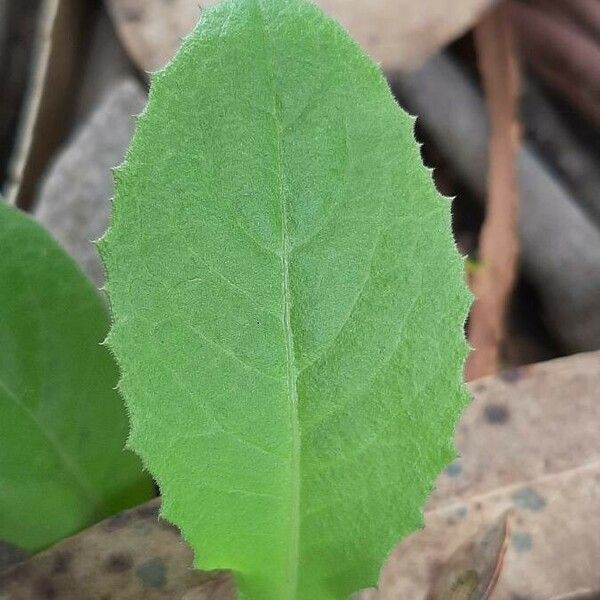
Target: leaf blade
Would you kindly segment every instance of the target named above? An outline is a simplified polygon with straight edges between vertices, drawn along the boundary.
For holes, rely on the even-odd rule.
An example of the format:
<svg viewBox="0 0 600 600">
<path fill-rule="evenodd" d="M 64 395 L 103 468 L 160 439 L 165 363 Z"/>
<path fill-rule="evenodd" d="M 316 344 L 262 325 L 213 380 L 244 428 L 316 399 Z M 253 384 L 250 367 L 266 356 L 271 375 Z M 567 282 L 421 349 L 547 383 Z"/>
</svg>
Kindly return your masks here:
<svg viewBox="0 0 600 600">
<path fill-rule="evenodd" d="M 110 341 L 123 370 L 122 387 L 132 415 L 131 443 L 157 478 L 165 497 L 164 514 L 181 527 L 203 568 L 233 568 L 247 598 L 338 598 L 374 581 L 383 558 L 398 538 L 420 525 L 420 509 L 436 474 L 454 455 L 451 434 L 466 397 L 459 374 L 466 351 L 462 328 L 469 300 L 450 230 L 449 205 L 438 197 L 412 136 L 412 120 L 398 109 L 381 74 L 339 27 L 306 2 L 237 0 L 207 10 L 201 24 L 169 67 L 154 77 L 150 101 L 122 170 L 118 172 L 113 222 L 102 245 L 115 321 Z M 385 503 L 364 493 L 375 485 L 385 488 Z M 385 506 L 375 523 L 369 521 L 369 504 Z M 410 450 L 410 458 L 393 458 L 394 452 Z M 421 369 L 423 359 L 430 360 L 432 375 Z M 155 393 L 143 396 L 149 381 Z M 362 494 L 352 498 L 356 481 Z M 399 524 L 397 502 L 405 513 Z M 360 468 L 365 459 L 373 470 Z"/>
<path fill-rule="evenodd" d="M 126 431 L 126 419 L 120 399 L 114 389 L 117 376 L 116 366 L 105 349 L 99 346 L 108 328 L 108 313 L 100 297 L 74 263 L 38 224 L 0 201 L 0 238 L 3 250 L 0 266 L 0 302 L 2 309 L 0 340 L 3 351 L 0 363 L 0 436 L 3 448 L 0 459 L 0 538 L 32 551 L 38 550 L 119 510 L 151 497 L 151 482 L 142 472 L 138 460 L 132 455 L 122 453 Z"/>
</svg>

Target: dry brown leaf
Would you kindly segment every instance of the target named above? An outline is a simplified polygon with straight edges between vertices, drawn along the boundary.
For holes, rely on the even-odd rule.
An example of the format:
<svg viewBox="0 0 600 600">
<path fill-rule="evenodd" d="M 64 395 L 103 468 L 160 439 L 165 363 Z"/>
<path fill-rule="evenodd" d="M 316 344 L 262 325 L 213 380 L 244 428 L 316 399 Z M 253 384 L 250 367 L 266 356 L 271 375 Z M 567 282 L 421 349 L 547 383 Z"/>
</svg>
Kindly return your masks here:
<svg viewBox="0 0 600 600">
<path fill-rule="evenodd" d="M 480 268 L 472 275 L 471 288 L 477 298 L 470 316 L 470 343 L 475 349 L 467 361 L 466 376 L 469 381 L 495 372 L 499 368 L 501 346 L 505 335 L 505 323 L 507 308 L 515 282 L 519 248 L 518 223 L 519 204 L 517 174 L 517 159 L 519 146 L 518 105 L 518 73 L 512 31 L 508 13 L 504 4 L 487 13 L 475 30 L 478 58 L 489 111 L 491 130 L 488 175 L 488 197 L 485 220 L 480 237 L 479 252 Z"/>
<path fill-rule="evenodd" d="M 436 51 L 471 27 L 485 9 L 493 4 L 496 0 L 374 0 L 315 0 L 325 11 L 341 22 L 375 60 L 380 61 L 387 72 L 395 72 L 416 67 Z M 173 56 L 183 37 L 191 30 L 199 18 L 202 7 L 215 4 L 217 0 L 106 0 L 107 7 L 112 15 L 120 35 L 132 58 L 141 69 L 151 72 L 160 68 Z"/>
<path fill-rule="evenodd" d="M 0 579 L 0 599 L 5 600 L 37 600 L 41 598 L 56 598 L 62 600 L 97 600 L 103 598 L 112 598 L 116 600 L 165 600 L 175 598 L 190 600 L 233 600 L 234 592 L 231 577 L 224 573 L 206 573 L 192 570 L 192 552 L 182 540 L 176 527 L 158 519 L 159 500 L 155 499 L 137 508 L 126 511 L 66 540 L 1 574 Z"/>
<path fill-rule="evenodd" d="M 473 382 L 470 386 L 474 399 L 463 415 L 456 437 L 456 444 L 460 457 L 439 476 L 426 510 L 431 511 L 449 504 L 463 501 L 474 495 L 484 495 L 519 482 L 552 476 L 600 460 L 600 353 L 586 353 L 503 372 L 499 377 L 489 377 Z"/>
<path fill-rule="evenodd" d="M 437 571 L 426 600 L 488 600 L 499 579 L 510 540 L 511 522 L 511 513 L 504 515 L 495 523 L 465 542 L 453 553 L 448 561 Z"/>
</svg>

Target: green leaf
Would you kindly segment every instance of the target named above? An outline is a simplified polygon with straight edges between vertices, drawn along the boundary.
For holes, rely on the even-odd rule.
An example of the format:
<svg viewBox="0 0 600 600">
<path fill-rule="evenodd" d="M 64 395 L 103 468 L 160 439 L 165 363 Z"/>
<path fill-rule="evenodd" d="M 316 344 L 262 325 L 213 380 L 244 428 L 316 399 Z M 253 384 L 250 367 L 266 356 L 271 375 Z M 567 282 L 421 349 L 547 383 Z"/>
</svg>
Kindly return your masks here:
<svg viewBox="0 0 600 600">
<path fill-rule="evenodd" d="M 123 370 L 121 386 L 131 414 L 130 442 L 159 482 L 164 498 L 163 515 L 178 525 L 195 550 L 199 568 L 233 568 L 243 597 L 254 600 L 339 599 L 376 581 L 381 564 L 396 541 L 422 525 L 421 509 L 437 474 L 454 457 L 453 428 L 468 398 L 460 376 L 467 351 L 462 328 L 470 299 L 463 280 L 463 264 L 451 235 L 449 202 L 437 194 L 413 136 L 413 120 L 397 106 L 380 71 L 337 25 L 304 0 L 231 0 L 205 11 L 202 22 L 167 68 L 154 76 L 150 99 L 123 167 L 118 171 L 112 225 L 100 246 L 107 267 L 114 322 L 109 341 Z"/>
<path fill-rule="evenodd" d="M 108 317 L 105 303 L 76 265 L 36 222 L 0 200 L 0 455 L 0 538 L 32 551 L 39 550 L 111 514 L 151 497 L 151 482 L 143 473 L 138 458 L 123 449 L 127 430 L 127 420 L 122 402 L 114 388 L 119 373 L 107 350 L 99 345 L 108 330 Z"/>
</svg>

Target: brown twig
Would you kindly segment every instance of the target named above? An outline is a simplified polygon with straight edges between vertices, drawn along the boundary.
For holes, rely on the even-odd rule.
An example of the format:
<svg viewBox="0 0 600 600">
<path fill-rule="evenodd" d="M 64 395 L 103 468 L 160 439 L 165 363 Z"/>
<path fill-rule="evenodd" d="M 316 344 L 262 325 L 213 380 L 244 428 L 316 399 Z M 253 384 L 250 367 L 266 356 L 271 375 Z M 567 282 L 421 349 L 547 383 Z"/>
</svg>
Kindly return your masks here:
<svg viewBox="0 0 600 600">
<path fill-rule="evenodd" d="M 501 348 L 505 333 L 505 323 L 507 308 L 515 282 L 519 247 L 518 234 L 518 216 L 517 157 L 520 136 L 517 116 L 518 104 L 518 71 L 512 32 L 506 5 L 501 5 L 486 14 L 474 31 L 480 71 L 486 96 L 491 128 L 489 153 L 487 214 L 480 237 L 480 268 L 473 274 L 471 286 L 477 299 L 471 315 L 470 330 L 470 341 L 475 350 L 470 356 L 466 369 L 467 379 L 472 379 L 496 372 L 499 365 Z"/>
</svg>

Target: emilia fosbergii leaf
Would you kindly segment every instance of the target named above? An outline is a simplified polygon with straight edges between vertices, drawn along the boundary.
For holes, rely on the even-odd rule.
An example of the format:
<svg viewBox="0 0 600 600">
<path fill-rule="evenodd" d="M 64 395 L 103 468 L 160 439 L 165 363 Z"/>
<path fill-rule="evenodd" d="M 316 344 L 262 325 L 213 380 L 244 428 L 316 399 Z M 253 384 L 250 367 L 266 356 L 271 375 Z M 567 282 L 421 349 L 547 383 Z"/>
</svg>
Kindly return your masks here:
<svg viewBox="0 0 600 600">
<path fill-rule="evenodd" d="M 194 549 L 198 568 L 234 570 L 241 597 L 251 600 L 341 600 L 355 590 L 375 583 L 380 567 L 395 543 L 422 525 L 422 508 L 439 471 L 454 458 L 453 431 L 468 397 L 461 375 L 467 349 L 462 328 L 471 299 L 464 282 L 463 265 L 451 235 L 450 202 L 437 193 L 413 135 L 413 120 L 397 106 L 379 69 L 338 25 L 305 0 L 229 0 L 205 11 L 201 22 L 170 65 L 153 77 L 150 98 L 123 166 L 117 172 L 112 224 L 100 245 L 107 270 L 114 320 L 109 342 L 122 368 L 121 386 L 131 417 L 130 446 L 138 452 L 162 489 L 164 516 L 179 526 Z"/>
<path fill-rule="evenodd" d="M 106 303 L 77 265 L 37 222 L 0 199 L 0 428 L 0 540 L 30 551 L 38 551 L 114 513 L 151 498 L 154 493 L 151 479 L 144 473 L 138 457 L 124 449 L 127 432 L 127 419 L 122 400 L 115 389 L 118 377 L 117 367 L 107 348 L 100 346 L 110 326 Z"/>
</svg>

